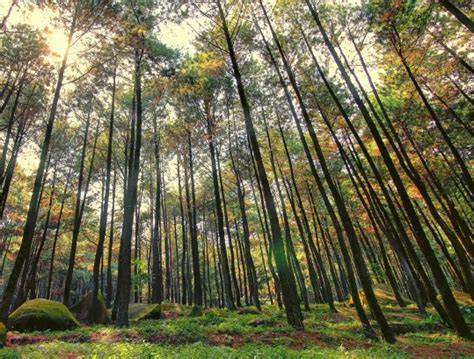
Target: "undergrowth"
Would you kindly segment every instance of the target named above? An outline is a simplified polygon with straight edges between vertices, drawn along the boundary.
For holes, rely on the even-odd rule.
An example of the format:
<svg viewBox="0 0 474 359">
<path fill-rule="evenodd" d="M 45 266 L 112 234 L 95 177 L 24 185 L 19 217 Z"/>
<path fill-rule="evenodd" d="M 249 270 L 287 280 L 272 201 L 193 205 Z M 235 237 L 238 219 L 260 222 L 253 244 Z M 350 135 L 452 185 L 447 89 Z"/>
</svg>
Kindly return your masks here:
<svg viewBox="0 0 474 359">
<path fill-rule="evenodd" d="M 286 324 L 284 314 L 275 307 L 265 306 L 261 313 L 253 309 L 233 311 L 216 308 L 204 309 L 202 316 L 189 317 L 190 308 L 164 306 L 168 318 L 157 320 L 145 320 L 134 322 L 127 328 L 116 328 L 112 326 L 83 326 L 75 330 L 24 333 L 8 332 L 8 347 L 0 350 L 0 358 L 74 358 L 78 357 L 91 358 L 307 358 L 370 357 L 399 358 L 415 356 L 447 356 L 463 357 L 474 356 L 474 350 L 472 344 L 457 337 L 445 327 L 438 316 L 431 309 L 424 318 L 413 308 L 383 307 L 387 318 L 397 333 L 397 344 L 393 345 L 365 338 L 353 308 L 338 303 L 338 313 L 331 313 L 325 305 L 312 305 L 310 311 L 304 313 L 305 332 L 297 331 Z"/>
</svg>

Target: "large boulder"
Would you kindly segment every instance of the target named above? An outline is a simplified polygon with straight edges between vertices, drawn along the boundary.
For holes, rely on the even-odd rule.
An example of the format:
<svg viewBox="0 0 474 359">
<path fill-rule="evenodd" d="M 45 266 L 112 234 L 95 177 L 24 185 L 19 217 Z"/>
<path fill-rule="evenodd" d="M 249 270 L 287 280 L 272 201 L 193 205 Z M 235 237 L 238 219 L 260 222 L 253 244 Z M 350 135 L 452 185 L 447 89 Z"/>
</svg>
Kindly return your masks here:
<svg viewBox="0 0 474 359">
<path fill-rule="evenodd" d="M 27 301 L 23 304 L 12 313 L 9 315 L 8 324 L 11 329 L 22 331 L 49 330 L 64 330 L 73 329 L 79 326 L 79 323 L 73 315 L 65 305 L 59 302 L 45 299 L 36 299 Z"/>
<path fill-rule="evenodd" d="M 161 319 L 161 306 L 158 304 L 153 304 L 133 303 L 135 304 L 130 304 L 128 310 L 129 320 L 134 321 L 149 319 Z"/>
<path fill-rule="evenodd" d="M 76 317 L 80 322 L 90 324 L 110 324 L 111 322 L 108 314 L 103 295 L 99 292 L 97 300 L 94 304 L 93 297 L 93 293 L 89 292 L 76 304 L 71 307 L 70 306 L 70 310 Z"/>
<path fill-rule="evenodd" d="M 2 348 L 6 343 L 6 335 L 7 331 L 5 326 L 1 321 L 0 323 L 0 348 Z"/>
<path fill-rule="evenodd" d="M 171 319 L 175 318 L 188 316 L 192 308 L 191 306 L 176 303 L 162 302 L 161 305 L 161 318 L 164 319 Z"/>
</svg>

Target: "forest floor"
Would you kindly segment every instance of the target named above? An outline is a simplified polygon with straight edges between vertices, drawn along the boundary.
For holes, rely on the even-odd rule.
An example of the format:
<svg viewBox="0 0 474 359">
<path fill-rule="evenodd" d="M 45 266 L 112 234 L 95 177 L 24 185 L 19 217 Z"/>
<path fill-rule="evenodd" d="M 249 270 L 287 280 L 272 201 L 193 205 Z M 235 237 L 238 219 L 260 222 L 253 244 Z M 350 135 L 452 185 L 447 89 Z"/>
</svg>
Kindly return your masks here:
<svg viewBox="0 0 474 359">
<path fill-rule="evenodd" d="M 192 317 L 188 316 L 189 307 L 163 303 L 161 320 L 147 320 L 131 323 L 130 328 L 115 328 L 111 326 L 84 326 L 76 330 L 56 332 L 37 332 L 27 333 L 9 332 L 7 336 L 7 347 L 0 350 L 0 358 L 106 358 L 110 357 L 129 358 L 222 358 L 305 358 L 366 357 L 389 358 L 420 357 L 474 357 L 474 343 L 461 339 L 443 326 L 437 315 L 430 311 L 428 316 L 422 318 L 414 307 L 401 308 L 394 306 L 384 306 L 384 310 L 397 336 L 397 344 L 390 345 L 382 341 L 369 340 L 363 336 L 354 309 L 344 304 L 337 304 L 338 313 L 330 313 L 326 305 L 311 305 L 311 311 L 305 313 L 305 331 L 297 331 L 288 326 L 283 315 L 276 308 L 265 306 L 260 314 L 255 309 L 249 308 L 231 312 L 223 309 L 205 309 L 202 316 Z M 466 316 L 472 326 L 474 322 L 474 313 L 467 311 Z"/>
</svg>

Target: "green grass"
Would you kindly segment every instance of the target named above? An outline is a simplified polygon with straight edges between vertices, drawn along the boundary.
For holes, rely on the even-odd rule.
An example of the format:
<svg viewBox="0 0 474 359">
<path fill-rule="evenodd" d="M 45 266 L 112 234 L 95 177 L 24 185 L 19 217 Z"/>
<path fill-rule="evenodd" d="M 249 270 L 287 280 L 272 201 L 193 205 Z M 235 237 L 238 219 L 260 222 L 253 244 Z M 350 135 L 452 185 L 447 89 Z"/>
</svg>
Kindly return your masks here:
<svg viewBox="0 0 474 359">
<path fill-rule="evenodd" d="M 265 346 L 250 344 L 244 345 L 237 350 L 226 346 L 212 347 L 200 342 L 178 346 L 162 345 L 146 343 L 116 343 L 112 344 L 96 343 L 64 343 L 55 341 L 38 345 L 25 345 L 15 352 L 10 351 L 11 357 L 44 358 L 65 357 L 69 355 L 74 355 L 98 358 L 130 358 L 134 357 L 147 358 L 252 358 L 337 358 L 342 357 L 403 358 L 403 353 L 391 351 L 391 348 L 361 349 L 349 351 L 343 347 L 333 348 L 310 348 L 297 351 L 284 346 Z M 0 350 L 2 358 L 4 353 Z"/>
<path fill-rule="evenodd" d="M 450 352 L 454 357 L 474 356 L 473 344 L 462 340 L 443 328 L 438 316 L 430 311 L 428 316 L 423 318 L 412 308 L 385 307 L 385 313 L 394 327 L 403 325 L 404 333 L 397 336 L 398 344 L 390 345 L 382 341 L 371 341 L 363 336 L 353 308 L 338 304 L 338 313 L 331 313 L 325 305 L 313 305 L 310 312 L 305 312 L 305 332 L 297 331 L 287 325 L 283 314 L 277 308 L 265 306 L 261 313 L 251 310 L 230 311 L 222 309 L 204 309 L 202 316 L 193 317 L 189 316 L 191 308 L 164 304 L 161 309 L 169 315 L 169 319 L 134 321 L 129 328 L 117 328 L 110 326 L 85 326 L 71 331 L 19 333 L 9 333 L 10 344 L 8 348 L 0 350 L 0 358 L 58 358 L 69 357 L 102 358 L 287 358 L 403 358 L 415 355 L 440 356 Z M 253 319 L 266 319 L 267 325 L 254 327 L 247 324 Z"/>
</svg>

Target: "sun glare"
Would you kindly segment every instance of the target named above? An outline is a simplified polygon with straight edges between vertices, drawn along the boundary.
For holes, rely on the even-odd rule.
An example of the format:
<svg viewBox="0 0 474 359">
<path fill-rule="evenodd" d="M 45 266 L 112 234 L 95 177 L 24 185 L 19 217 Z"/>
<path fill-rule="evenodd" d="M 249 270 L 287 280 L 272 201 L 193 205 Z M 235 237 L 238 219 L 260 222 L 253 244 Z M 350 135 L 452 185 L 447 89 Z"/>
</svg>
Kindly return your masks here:
<svg viewBox="0 0 474 359">
<path fill-rule="evenodd" d="M 54 29 L 52 30 L 48 30 L 45 34 L 49 48 L 52 53 L 61 57 L 63 56 L 67 48 L 67 37 L 63 32 L 59 30 Z"/>
<path fill-rule="evenodd" d="M 52 53 L 51 58 L 53 62 L 62 57 L 66 50 L 67 46 L 67 36 L 62 30 L 55 27 L 52 22 L 53 13 L 49 10 L 43 9 L 36 7 L 29 7 L 25 9 L 13 11 L 9 20 L 10 24 L 27 23 L 42 32 L 46 39 L 49 48 Z M 5 5 L 1 4 L 3 0 L 0 0 L 0 14 L 5 11 Z"/>
</svg>

